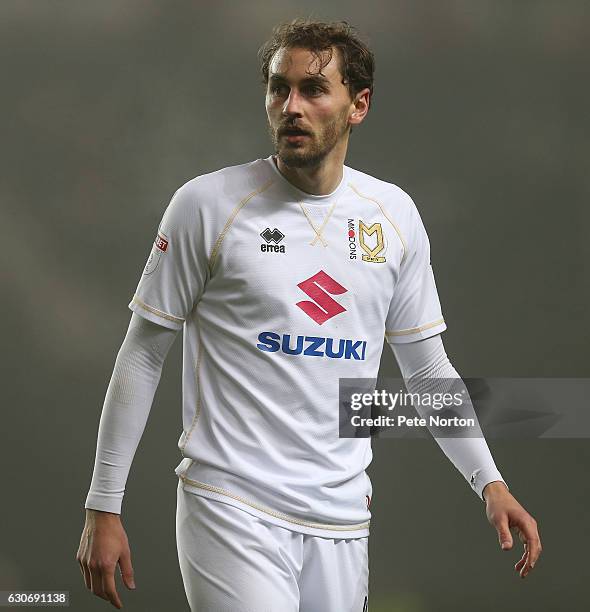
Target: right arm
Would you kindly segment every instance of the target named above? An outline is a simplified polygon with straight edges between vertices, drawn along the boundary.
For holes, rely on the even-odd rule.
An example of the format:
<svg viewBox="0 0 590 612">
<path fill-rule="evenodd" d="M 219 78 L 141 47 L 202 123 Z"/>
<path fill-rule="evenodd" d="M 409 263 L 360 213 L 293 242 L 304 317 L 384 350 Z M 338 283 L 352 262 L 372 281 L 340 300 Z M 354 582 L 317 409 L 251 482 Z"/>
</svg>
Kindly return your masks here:
<svg viewBox="0 0 590 612">
<path fill-rule="evenodd" d="M 86 520 L 77 556 L 87 586 L 95 594 L 121 607 L 115 585 L 114 572 L 119 562 L 123 581 L 128 588 L 134 588 L 130 553 L 126 535 L 120 520 L 121 507 L 126 483 L 132 461 L 145 427 L 161 374 L 163 363 L 177 333 L 203 292 L 209 272 L 202 217 L 197 190 L 198 181 L 191 180 L 176 191 L 164 213 L 149 257 L 129 307 L 134 313 L 126 336 L 117 357 L 100 420 L 93 477 L 86 501 Z"/>
<path fill-rule="evenodd" d="M 155 393 L 160 380 L 163 364 L 176 336 L 176 331 L 149 321 L 133 312 L 126 335 L 116 359 L 114 369 L 107 391 L 99 425 L 96 455 L 92 480 L 84 508 L 120 514 L 127 477 L 137 448 L 146 425 Z"/>
<path fill-rule="evenodd" d="M 86 519 L 77 556 L 87 588 L 102 598 L 110 601 L 120 609 L 121 604 L 115 588 L 114 573 L 117 563 L 121 565 L 121 573 L 127 588 L 134 588 L 133 574 L 127 537 L 120 521 L 121 507 L 126 483 L 132 462 L 146 424 L 161 375 L 163 364 L 176 336 L 177 331 L 149 321 L 133 312 L 127 333 L 117 356 L 112 376 L 107 391 L 99 425 L 96 455 L 92 480 L 85 504 Z"/>
</svg>

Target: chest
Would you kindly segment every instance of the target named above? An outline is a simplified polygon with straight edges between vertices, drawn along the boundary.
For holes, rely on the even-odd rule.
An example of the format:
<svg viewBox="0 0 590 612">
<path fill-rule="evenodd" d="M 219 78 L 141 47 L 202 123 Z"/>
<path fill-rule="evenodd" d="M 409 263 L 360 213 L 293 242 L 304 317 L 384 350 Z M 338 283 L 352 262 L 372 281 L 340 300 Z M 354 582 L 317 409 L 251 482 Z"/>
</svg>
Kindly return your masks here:
<svg viewBox="0 0 590 612">
<path fill-rule="evenodd" d="M 208 293 L 210 298 L 223 296 L 225 306 L 248 308 L 253 315 L 259 309 L 262 316 L 280 313 L 313 320 L 316 324 L 333 323 L 348 318 L 343 312 L 360 319 L 365 312 L 371 319 L 384 314 L 391 299 L 402 255 L 402 245 L 393 227 L 378 210 L 348 201 L 318 205 L 293 202 L 283 206 L 264 204 L 240 211 L 225 234 L 214 261 Z"/>
</svg>

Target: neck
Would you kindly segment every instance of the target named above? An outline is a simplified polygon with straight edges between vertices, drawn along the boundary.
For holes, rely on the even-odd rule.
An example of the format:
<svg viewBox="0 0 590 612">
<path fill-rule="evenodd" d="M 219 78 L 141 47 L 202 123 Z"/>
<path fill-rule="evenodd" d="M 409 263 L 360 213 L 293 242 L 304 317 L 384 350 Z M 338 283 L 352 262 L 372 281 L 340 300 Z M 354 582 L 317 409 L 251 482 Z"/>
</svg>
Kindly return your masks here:
<svg viewBox="0 0 590 612">
<path fill-rule="evenodd" d="M 343 171 L 344 155 L 329 155 L 316 166 L 299 168 L 285 165 L 277 155 L 273 155 L 279 170 L 284 177 L 297 188 L 307 193 L 314 195 L 325 195 L 329 194 L 335 190 L 341 182 L 343 175 Z"/>
</svg>

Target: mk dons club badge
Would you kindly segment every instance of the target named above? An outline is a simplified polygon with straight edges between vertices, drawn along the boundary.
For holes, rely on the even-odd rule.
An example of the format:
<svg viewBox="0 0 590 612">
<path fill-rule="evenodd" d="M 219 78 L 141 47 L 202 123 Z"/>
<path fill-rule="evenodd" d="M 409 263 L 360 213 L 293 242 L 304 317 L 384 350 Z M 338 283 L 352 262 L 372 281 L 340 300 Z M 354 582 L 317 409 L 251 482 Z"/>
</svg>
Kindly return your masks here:
<svg viewBox="0 0 590 612">
<path fill-rule="evenodd" d="M 377 255 L 385 249 L 385 247 L 381 223 L 375 223 L 370 226 L 365 225 L 360 219 L 359 222 L 359 241 L 361 248 L 366 252 L 362 256 L 362 261 L 377 263 L 382 263 L 386 261 L 385 257 Z"/>
</svg>

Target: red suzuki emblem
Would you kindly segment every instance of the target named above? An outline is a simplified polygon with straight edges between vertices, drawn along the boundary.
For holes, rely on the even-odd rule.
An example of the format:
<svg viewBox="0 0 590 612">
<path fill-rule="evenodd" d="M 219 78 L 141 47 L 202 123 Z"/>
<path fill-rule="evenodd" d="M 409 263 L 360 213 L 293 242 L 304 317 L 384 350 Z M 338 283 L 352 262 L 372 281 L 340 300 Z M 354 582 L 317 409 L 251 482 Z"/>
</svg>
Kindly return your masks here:
<svg viewBox="0 0 590 612">
<path fill-rule="evenodd" d="M 337 295 L 345 293 L 347 289 L 341 285 L 335 280 L 322 270 L 296 285 L 305 293 L 314 301 L 303 300 L 295 304 L 320 325 L 332 317 L 347 310 L 328 294 Z"/>
</svg>

